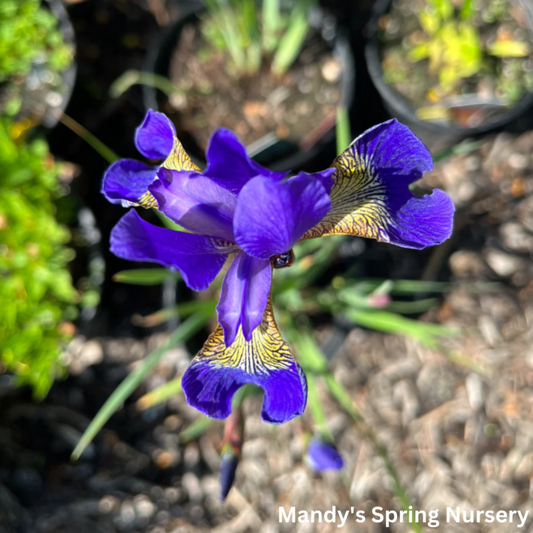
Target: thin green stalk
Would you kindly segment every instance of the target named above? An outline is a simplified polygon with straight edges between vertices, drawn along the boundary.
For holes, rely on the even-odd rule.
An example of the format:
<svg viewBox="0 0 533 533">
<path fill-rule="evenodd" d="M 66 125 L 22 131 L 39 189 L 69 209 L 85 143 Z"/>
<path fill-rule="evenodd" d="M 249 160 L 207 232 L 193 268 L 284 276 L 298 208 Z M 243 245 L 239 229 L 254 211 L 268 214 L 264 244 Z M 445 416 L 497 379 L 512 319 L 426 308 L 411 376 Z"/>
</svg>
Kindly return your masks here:
<svg viewBox="0 0 533 533">
<path fill-rule="evenodd" d="M 71 456 L 71 460 L 77 460 L 91 441 L 115 412 L 120 409 L 124 402 L 144 380 L 153 367 L 157 364 L 166 351 L 174 347 L 175 345 L 188 339 L 203 327 L 211 319 L 211 313 L 203 311 L 191 316 L 178 327 L 172 334 L 164 345 L 153 352 L 129 375 L 125 378 L 108 399 L 91 422 L 76 446 Z"/>
<path fill-rule="evenodd" d="M 62 123 L 86 142 L 110 164 L 111 164 L 118 160 L 119 156 L 97 138 L 80 124 L 69 116 L 62 112 L 60 112 L 59 119 Z"/>
<path fill-rule="evenodd" d="M 311 373 L 307 375 L 309 405 L 313 419 L 320 432 L 321 436 L 328 441 L 333 442 L 333 436 L 328 426 L 325 414 L 320 400 L 318 396 L 318 392 L 316 384 L 316 377 Z"/>
</svg>

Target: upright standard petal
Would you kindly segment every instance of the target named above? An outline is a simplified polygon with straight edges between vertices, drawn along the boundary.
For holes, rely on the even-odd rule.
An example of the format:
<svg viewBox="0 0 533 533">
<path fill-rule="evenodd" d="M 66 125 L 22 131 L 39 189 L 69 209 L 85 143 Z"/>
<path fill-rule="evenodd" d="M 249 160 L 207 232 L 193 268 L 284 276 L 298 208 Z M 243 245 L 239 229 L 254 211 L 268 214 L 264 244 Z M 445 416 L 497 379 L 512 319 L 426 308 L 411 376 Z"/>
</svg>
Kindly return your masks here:
<svg viewBox="0 0 533 533">
<path fill-rule="evenodd" d="M 173 267 L 178 269 L 188 287 L 194 290 L 205 290 L 220 271 L 225 262 L 227 255 L 233 251 L 235 247 L 227 247 L 224 243 L 211 238 L 171 230 L 154 226 L 144 221 L 134 210 L 130 210 L 118 223 L 113 229 L 111 235 L 111 250 L 115 255 L 131 261 L 154 262 L 169 267 Z"/>
<path fill-rule="evenodd" d="M 234 133 L 226 129 L 218 129 L 212 134 L 206 153 L 208 164 L 204 174 L 209 177 L 234 194 L 238 195 L 242 188 L 250 179 L 259 175 L 264 176 L 276 181 L 283 179 L 288 174 L 285 172 L 277 172 L 271 171 L 263 167 L 248 157 L 246 149 L 240 142 Z"/>
<path fill-rule="evenodd" d="M 330 235 L 352 235 L 370 238 L 410 248 L 420 249 L 442 243 L 452 234 L 454 204 L 444 192 L 436 190 L 432 194 L 417 198 L 409 191 L 409 184 L 421 178 L 424 172 L 432 170 L 433 166 L 431 155 L 425 146 L 409 129 L 394 119 L 371 128 L 355 140 L 350 147 L 332 163 L 335 170 L 335 180 L 330 194 L 332 207 L 328 215 L 318 224 L 304 235 L 303 240 Z"/>
<path fill-rule="evenodd" d="M 149 109 L 141 125 L 137 128 L 135 138 L 136 147 L 142 155 L 150 159 L 166 159 L 172 151 L 176 134 L 174 126 L 170 120 L 163 114 Z"/>
<path fill-rule="evenodd" d="M 307 400 L 307 381 L 301 367 L 294 359 L 287 344 L 282 339 L 273 316 L 271 301 L 269 299 L 261 325 L 254 330 L 251 342 L 246 342 L 241 331 L 230 348 L 225 345 L 223 331 L 220 325 L 207 340 L 202 350 L 195 358 L 183 376 L 182 387 L 188 403 L 208 416 L 217 419 L 226 418 L 231 412 L 231 403 L 234 393 L 244 384 L 251 383 L 262 387 L 265 392 L 261 416 L 265 422 L 279 424 L 303 414 Z"/>
<path fill-rule="evenodd" d="M 160 210 L 169 218 L 186 229 L 202 235 L 212 236 L 234 242 L 233 226 L 233 219 L 236 203 L 235 196 L 208 178 L 196 172 L 183 171 L 179 172 L 161 168 L 158 173 L 159 179 L 148 189 L 157 201 Z"/>
<path fill-rule="evenodd" d="M 234 228 L 236 241 L 246 253 L 260 259 L 268 259 L 273 256 L 287 252 L 308 230 L 318 224 L 329 211 L 331 207 L 329 196 L 321 181 L 323 179 L 329 179 L 335 170 L 329 169 L 317 175 L 302 173 L 286 181 L 276 182 L 264 177 L 256 177 L 246 184 L 239 195 L 234 220 Z"/>
<path fill-rule="evenodd" d="M 261 324 L 270 292 L 272 268 L 269 260 L 256 259 L 241 251 L 235 257 L 222 283 L 220 299 L 217 308 L 219 322 L 224 332 L 224 338 L 226 346 L 231 346 L 235 340 L 240 328 L 247 343 L 251 340 L 253 331 Z"/>
<path fill-rule="evenodd" d="M 104 175 L 102 186 L 102 192 L 111 203 L 118 204 L 139 204 L 143 202 L 143 197 L 146 195 L 148 188 L 156 178 L 157 168 L 148 166 L 141 162 L 135 160 L 123 159 L 112 164 L 108 169 Z M 151 207 L 154 205 L 145 205 L 145 207 Z"/>
</svg>

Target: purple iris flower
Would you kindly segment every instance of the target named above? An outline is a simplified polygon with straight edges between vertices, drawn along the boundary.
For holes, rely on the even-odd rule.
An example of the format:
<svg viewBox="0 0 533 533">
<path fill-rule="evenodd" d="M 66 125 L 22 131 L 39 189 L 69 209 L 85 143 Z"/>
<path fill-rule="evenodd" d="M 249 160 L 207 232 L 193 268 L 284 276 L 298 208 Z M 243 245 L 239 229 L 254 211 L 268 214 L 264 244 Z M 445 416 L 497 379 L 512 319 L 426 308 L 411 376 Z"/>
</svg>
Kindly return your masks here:
<svg viewBox="0 0 533 533">
<path fill-rule="evenodd" d="M 301 173 L 287 179 L 286 173 L 272 172 L 252 161 L 234 134 L 221 128 L 212 135 L 206 154 L 208 166 L 203 173 L 190 160 L 176 136 L 172 123 L 162 114 L 149 111 L 136 134 L 137 149 L 149 159 L 164 159 L 160 166 L 149 166 L 134 160 L 121 160 L 111 165 L 104 177 L 103 192 L 110 201 L 128 206 L 154 207 L 187 231 L 181 232 L 155 226 L 145 221 L 132 209 L 119 222 L 111 233 L 111 251 L 120 257 L 131 260 L 153 262 L 178 269 L 191 290 L 205 290 L 230 258 L 231 262 L 224 278 L 217 310 L 219 324 L 182 378 L 182 386 L 188 403 L 213 418 L 225 418 L 230 414 L 232 396 L 243 384 L 252 383 L 265 389 L 262 419 L 271 423 L 281 423 L 303 413 L 307 398 L 306 377 L 282 339 L 274 319 L 270 292 L 273 268 L 284 266 L 290 261 L 291 249 L 300 240 L 338 234 L 350 234 L 418 249 L 439 244 L 451 235 L 454 208 L 450 198 L 440 190 L 420 199 L 410 194 L 409 184 L 419 179 L 425 171 L 432 169 L 432 159 L 424 145 L 404 126 L 393 120 L 377 126 L 361 135 L 327 170 L 313 174 Z"/>
<path fill-rule="evenodd" d="M 318 472 L 325 470 L 339 470 L 343 468 L 344 462 L 341 455 L 333 445 L 317 438 L 313 438 L 309 444 L 307 451 L 306 461 L 312 469 Z"/>
</svg>

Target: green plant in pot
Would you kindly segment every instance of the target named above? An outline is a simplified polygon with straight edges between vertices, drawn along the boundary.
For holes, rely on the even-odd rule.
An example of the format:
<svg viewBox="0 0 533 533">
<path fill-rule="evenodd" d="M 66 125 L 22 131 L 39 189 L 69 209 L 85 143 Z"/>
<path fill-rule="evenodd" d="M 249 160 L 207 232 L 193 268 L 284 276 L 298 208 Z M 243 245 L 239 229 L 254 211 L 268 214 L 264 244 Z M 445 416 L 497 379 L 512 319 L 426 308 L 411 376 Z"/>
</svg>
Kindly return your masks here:
<svg viewBox="0 0 533 533">
<path fill-rule="evenodd" d="M 67 265 L 73 257 L 73 252 L 65 246 L 70 237 L 68 230 L 57 222 L 54 200 L 62 193 L 57 179 L 61 169 L 50 155 L 45 141 L 37 139 L 28 144 L 20 141 L 20 127 L 3 118 L 0 122 L 0 279 L 0 371 L 8 370 L 17 375 L 20 382 L 30 384 L 38 397 L 44 396 L 55 378 L 62 373 L 61 346 L 75 330 L 69 321 L 76 317 L 78 294 L 73 285 Z"/>
<path fill-rule="evenodd" d="M 305 39 L 309 31 L 309 9 L 315 5 L 315 0 L 299 0 L 294 3 L 292 13 L 285 12 L 280 9 L 280 0 L 264 0 L 261 9 L 257 6 L 255 0 L 206 0 L 209 15 L 204 24 L 203 31 L 207 41 L 218 49 L 229 53 L 233 64 L 228 66 L 234 69 L 233 73 L 239 76 L 248 74 L 252 75 L 260 71 L 263 61 L 269 61 L 272 74 L 279 77 L 285 74 L 301 51 Z"/>
<path fill-rule="evenodd" d="M 0 112 L 5 115 L 21 117 L 31 117 L 35 122 L 39 122 L 47 112 L 48 108 L 60 106 L 67 91 L 64 74 L 73 62 L 74 50 L 72 43 L 67 43 L 61 31 L 55 13 L 39 0 L 1 0 L 0 5 Z"/>
<path fill-rule="evenodd" d="M 520 3 L 508 0 L 420 0 L 413 2 L 395 1 L 389 13 L 380 20 L 383 55 L 382 65 L 384 80 L 391 85 L 410 102 L 419 118 L 467 127 L 473 127 L 490 122 L 505 110 L 511 107 L 533 88 L 533 75 L 531 35 L 531 23 Z"/>
<path fill-rule="evenodd" d="M 235 132 L 253 155 L 260 151 L 253 146 L 275 146 L 281 150 L 304 151 L 315 145 L 330 131 L 333 138 L 337 107 L 343 100 L 345 68 L 335 51 L 339 49 L 339 38 L 334 18 L 317 12 L 317 0 L 244 0 L 207 0 L 194 14 L 179 21 L 169 32 L 171 36 L 160 49 L 154 68 L 155 77 L 132 78 L 128 72 L 113 88 L 128 87 L 128 82 L 155 85 L 166 93 L 167 98 L 150 99 L 146 107 L 164 110 L 173 121 L 183 142 L 194 139 L 187 147 L 198 157 L 205 151 L 212 131 L 217 127 L 225 127 Z M 160 76 L 169 77 L 171 84 L 166 83 Z M 152 88 L 144 93 L 155 94 Z"/>
</svg>

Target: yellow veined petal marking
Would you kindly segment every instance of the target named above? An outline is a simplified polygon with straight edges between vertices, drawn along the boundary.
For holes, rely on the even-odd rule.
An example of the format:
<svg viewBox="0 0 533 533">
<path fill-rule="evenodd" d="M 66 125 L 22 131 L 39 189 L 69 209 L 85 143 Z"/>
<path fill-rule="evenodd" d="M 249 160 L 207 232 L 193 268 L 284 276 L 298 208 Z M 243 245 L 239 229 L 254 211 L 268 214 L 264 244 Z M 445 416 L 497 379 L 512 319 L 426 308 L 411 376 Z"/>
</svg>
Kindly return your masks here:
<svg viewBox="0 0 533 533">
<path fill-rule="evenodd" d="M 214 333 L 212 333 L 195 359 L 202 362 L 207 362 L 211 364 L 240 369 L 251 374 L 260 374 L 275 370 L 281 370 L 290 367 L 293 360 L 289 345 L 282 339 L 273 315 L 272 302 L 269 296 L 262 323 L 253 331 L 251 342 L 246 341 L 240 329 L 235 340 L 231 346 L 226 347 L 222 328 L 219 324 Z"/>
<path fill-rule="evenodd" d="M 181 170 L 201 172 L 200 168 L 192 162 L 190 158 L 184 149 L 182 144 L 176 136 L 174 136 L 174 143 L 172 151 L 162 165 L 165 168 L 172 170 Z"/>
<path fill-rule="evenodd" d="M 390 221 L 386 200 L 386 185 L 380 180 L 370 157 L 364 157 L 355 151 L 355 144 L 353 144 L 335 160 L 332 165 L 336 170 L 334 177 L 334 182 L 330 195 L 332 206 L 331 210 L 322 221 L 303 236 L 302 240 L 332 235 L 352 235 L 375 239 L 379 241 L 388 242 L 387 231 Z"/>
<path fill-rule="evenodd" d="M 174 136 L 174 142 L 172 151 L 161 166 L 171 170 L 181 170 L 201 172 L 198 166 L 193 163 L 184 149 L 182 144 L 176 136 Z M 147 192 L 139 198 L 137 202 L 131 202 L 123 201 L 123 206 L 125 207 L 140 206 L 146 209 L 157 209 L 158 205 L 156 200 L 150 192 Z"/>
</svg>

